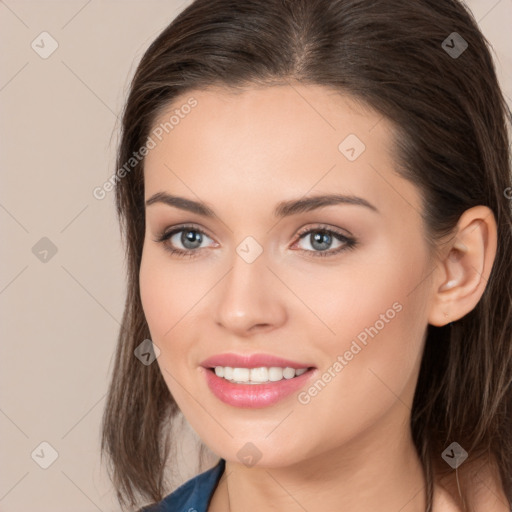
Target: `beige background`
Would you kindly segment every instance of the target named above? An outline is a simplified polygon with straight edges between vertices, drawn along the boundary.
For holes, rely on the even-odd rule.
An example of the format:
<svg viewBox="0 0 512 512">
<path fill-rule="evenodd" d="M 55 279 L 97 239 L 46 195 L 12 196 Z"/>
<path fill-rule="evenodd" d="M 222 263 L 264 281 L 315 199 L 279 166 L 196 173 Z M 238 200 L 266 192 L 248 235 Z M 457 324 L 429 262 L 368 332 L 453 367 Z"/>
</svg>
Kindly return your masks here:
<svg viewBox="0 0 512 512">
<path fill-rule="evenodd" d="M 114 172 L 114 158 L 119 116 L 132 73 L 148 44 L 190 1 L 95 0 L 67 1 L 38 1 L 0 0 L 0 32 L 3 42 L 0 54 L 0 157 L 1 161 L 0 220 L 2 232 L 0 278 L 1 344 L 0 409 L 0 512 L 119 511 L 104 467 L 99 462 L 99 429 L 114 349 L 124 303 L 124 260 L 111 192 L 102 200 L 95 199 L 91 192 Z M 512 105 L 512 46 L 510 32 L 512 0 L 472 0 L 467 2 L 494 49 L 501 84 Z M 194 474 L 194 434 L 189 430 L 181 452 L 183 462 L 174 476 L 173 489 Z M 58 44 L 56 51 L 44 60 L 31 46 L 33 40 L 38 53 L 52 49 L 49 36 L 37 37 L 46 30 Z M 38 464 L 51 462 L 52 448 L 59 456 L 46 470 Z M 58 252 L 53 254 L 42 237 L 48 238 Z"/>
</svg>

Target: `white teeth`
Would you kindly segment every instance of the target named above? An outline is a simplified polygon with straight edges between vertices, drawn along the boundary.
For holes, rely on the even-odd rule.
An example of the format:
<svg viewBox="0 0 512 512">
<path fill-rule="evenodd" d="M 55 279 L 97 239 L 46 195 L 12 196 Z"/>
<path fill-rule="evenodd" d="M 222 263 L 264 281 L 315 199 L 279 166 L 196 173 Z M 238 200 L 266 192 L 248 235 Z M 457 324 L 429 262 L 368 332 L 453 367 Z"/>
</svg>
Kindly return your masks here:
<svg viewBox="0 0 512 512">
<path fill-rule="evenodd" d="M 270 367 L 269 370 L 269 381 L 279 381 L 283 379 L 283 369 L 279 367 Z"/>
<path fill-rule="evenodd" d="M 268 380 L 268 368 L 264 367 L 259 367 L 261 368 L 254 368 L 250 370 L 250 380 L 253 382 L 260 383 L 269 381 Z"/>
<path fill-rule="evenodd" d="M 282 376 L 286 379 L 290 379 L 294 377 L 296 373 L 296 370 L 292 368 L 288 367 L 286 367 L 282 372 Z"/>
<path fill-rule="evenodd" d="M 290 379 L 301 375 L 308 370 L 306 368 L 296 369 L 289 367 L 269 367 L 247 368 L 237 368 L 216 366 L 214 370 L 217 376 L 236 383 L 253 384 L 258 384 L 268 382 L 276 382 L 285 379 Z"/>
<path fill-rule="evenodd" d="M 232 379 L 235 381 L 240 382 L 245 382 L 249 381 L 250 372 L 250 368 L 233 368 L 233 375 Z"/>
</svg>

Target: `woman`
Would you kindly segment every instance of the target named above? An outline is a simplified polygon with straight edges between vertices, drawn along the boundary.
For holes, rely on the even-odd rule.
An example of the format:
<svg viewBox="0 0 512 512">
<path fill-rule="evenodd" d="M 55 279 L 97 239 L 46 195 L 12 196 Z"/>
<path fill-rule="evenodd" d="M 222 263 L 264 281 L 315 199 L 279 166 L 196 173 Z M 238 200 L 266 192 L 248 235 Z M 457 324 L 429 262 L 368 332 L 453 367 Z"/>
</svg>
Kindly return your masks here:
<svg viewBox="0 0 512 512">
<path fill-rule="evenodd" d="M 125 109 L 117 163 L 116 200 L 127 252 L 128 294 L 103 424 L 102 450 L 109 455 L 113 480 L 120 504 L 139 507 L 151 499 L 149 510 L 245 511 L 262 510 L 443 512 L 465 510 L 509 511 L 512 503 L 512 324 L 510 284 L 512 278 L 511 183 L 506 104 L 500 91 L 488 46 L 470 13 L 456 0 L 269 0 L 263 1 L 195 0 L 153 42 L 136 70 Z M 181 412 L 202 441 L 219 459 L 218 464 L 165 497 L 164 470 L 173 464 L 171 426 Z"/>
</svg>

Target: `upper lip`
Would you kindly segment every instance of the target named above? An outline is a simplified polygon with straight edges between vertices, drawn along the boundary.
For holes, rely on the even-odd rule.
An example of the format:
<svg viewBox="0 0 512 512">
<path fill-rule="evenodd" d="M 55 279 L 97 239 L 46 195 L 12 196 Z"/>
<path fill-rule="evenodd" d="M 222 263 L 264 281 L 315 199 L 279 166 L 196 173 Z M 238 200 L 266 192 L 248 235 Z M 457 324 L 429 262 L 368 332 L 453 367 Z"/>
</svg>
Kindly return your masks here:
<svg viewBox="0 0 512 512">
<path fill-rule="evenodd" d="M 217 366 L 243 368 L 272 367 L 290 367 L 295 369 L 308 368 L 313 367 L 313 365 L 306 363 L 302 363 L 285 359 L 269 354 L 246 354 L 224 353 L 210 357 L 200 363 L 204 368 L 213 368 Z"/>
</svg>

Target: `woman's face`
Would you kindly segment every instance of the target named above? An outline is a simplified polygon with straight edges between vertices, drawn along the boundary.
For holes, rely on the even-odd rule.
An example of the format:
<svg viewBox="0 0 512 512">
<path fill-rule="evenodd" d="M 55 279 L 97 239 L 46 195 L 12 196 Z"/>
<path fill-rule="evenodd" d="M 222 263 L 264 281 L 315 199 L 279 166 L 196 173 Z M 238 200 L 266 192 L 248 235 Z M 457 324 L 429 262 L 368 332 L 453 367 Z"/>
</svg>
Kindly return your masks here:
<svg viewBox="0 0 512 512">
<path fill-rule="evenodd" d="M 408 430 L 408 420 L 422 353 L 432 290 L 431 278 L 433 265 L 424 237 L 419 190 L 394 172 L 391 123 L 348 98 L 319 86 L 296 85 L 249 89 L 239 94 L 210 89 L 183 95 L 157 120 L 145 166 L 145 201 L 157 194 L 181 197 L 180 201 L 153 200 L 146 208 L 146 230 L 140 274 L 141 299 L 153 341 L 160 351 L 157 363 L 174 399 L 197 434 L 217 454 L 226 459 L 271 467 L 290 465 L 332 450 L 367 450 Z M 308 203 L 311 197 L 350 196 L 352 201 Z M 264 383 L 231 383 L 225 377 L 237 380 L 271 381 Z M 155 241 L 164 233 L 174 231 L 165 242 Z M 309 370 L 292 378 L 295 372 L 285 367 Z M 187 251 L 184 257 L 168 250 Z M 223 367 L 240 368 L 232 373 Z M 176 118 L 162 130 L 173 114 Z"/>
</svg>

